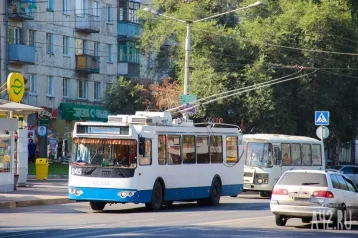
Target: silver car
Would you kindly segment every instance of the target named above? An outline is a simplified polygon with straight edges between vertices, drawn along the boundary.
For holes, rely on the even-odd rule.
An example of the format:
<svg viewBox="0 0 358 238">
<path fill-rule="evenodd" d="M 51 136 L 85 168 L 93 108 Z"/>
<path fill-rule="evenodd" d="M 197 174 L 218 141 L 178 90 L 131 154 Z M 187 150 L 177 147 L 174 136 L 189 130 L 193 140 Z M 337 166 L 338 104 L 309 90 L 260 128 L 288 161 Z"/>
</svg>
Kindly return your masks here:
<svg viewBox="0 0 358 238">
<path fill-rule="evenodd" d="M 275 214 L 276 226 L 285 226 L 288 218 L 301 218 L 303 223 L 309 223 L 313 220 L 317 220 L 317 217 L 326 220 L 332 221 L 334 227 L 341 220 L 342 216 L 341 214 L 346 215 L 345 219 L 354 220 L 358 220 L 358 190 L 355 186 L 352 181 L 339 172 L 314 170 L 292 170 L 284 173 L 273 188 L 270 204 L 271 211 Z"/>
</svg>

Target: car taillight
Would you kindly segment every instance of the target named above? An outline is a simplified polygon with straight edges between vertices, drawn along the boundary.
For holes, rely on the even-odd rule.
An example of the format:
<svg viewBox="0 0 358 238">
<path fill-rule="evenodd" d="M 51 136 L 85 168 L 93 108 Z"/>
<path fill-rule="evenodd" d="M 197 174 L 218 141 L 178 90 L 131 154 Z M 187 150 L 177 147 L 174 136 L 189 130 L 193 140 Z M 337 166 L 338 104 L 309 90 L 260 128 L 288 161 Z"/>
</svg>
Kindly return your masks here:
<svg viewBox="0 0 358 238">
<path fill-rule="evenodd" d="M 272 194 L 281 195 L 288 195 L 288 191 L 286 189 L 282 189 L 277 188 L 273 189 Z"/>
<path fill-rule="evenodd" d="M 333 193 L 329 191 L 316 191 L 314 192 L 313 192 L 312 196 L 315 197 L 319 197 L 332 198 L 334 197 Z"/>
</svg>

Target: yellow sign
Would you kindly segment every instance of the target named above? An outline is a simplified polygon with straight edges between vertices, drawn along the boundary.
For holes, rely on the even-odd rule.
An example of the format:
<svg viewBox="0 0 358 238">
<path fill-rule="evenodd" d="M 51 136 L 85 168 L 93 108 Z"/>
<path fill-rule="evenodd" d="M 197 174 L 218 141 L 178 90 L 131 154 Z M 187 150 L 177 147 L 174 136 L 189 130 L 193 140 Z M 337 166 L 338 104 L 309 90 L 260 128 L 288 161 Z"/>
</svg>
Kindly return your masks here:
<svg viewBox="0 0 358 238">
<path fill-rule="evenodd" d="M 23 77 L 22 74 L 18 73 L 11 73 L 8 75 L 7 82 L 7 89 L 9 96 L 10 101 L 19 103 L 22 99 L 24 95 L 25 89 L 25 82 Z"/>
</svg>

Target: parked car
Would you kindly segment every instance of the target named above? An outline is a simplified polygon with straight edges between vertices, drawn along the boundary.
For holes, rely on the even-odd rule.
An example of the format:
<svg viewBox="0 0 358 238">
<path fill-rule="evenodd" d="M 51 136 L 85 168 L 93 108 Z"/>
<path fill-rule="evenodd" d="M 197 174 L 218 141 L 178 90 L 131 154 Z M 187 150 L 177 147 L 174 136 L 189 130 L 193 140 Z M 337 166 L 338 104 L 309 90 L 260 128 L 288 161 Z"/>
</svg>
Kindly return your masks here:
<svg viewBox="0 0 358 238">
<path fill-rule="evenodd" d="M 342 173 L 347 177 L 357 186 L 358 186 L 358 166 L 354 165 L 340 165 L 338 166 L 332 166 L 331 169 L 333 169 L 337 170 Z"/>
<path fill-rule="evenodd" d="M 293 218 L 301 218 L 303 223 L 310 223 L 315 215 L 320 215 L 336 224 L 339 210 L 348 214 L 352 214 L 352 220 L 358 220 L 358 190 L 351 180 L 341 173 L 327 170 L 326 171 L 316 170 L 291 170 L 284 173 L 277 182 L 273 189 L 270 204 L 270 210 L 274 213 L 277 226 L 285 226 L 288 219 Z"/>
</svg>

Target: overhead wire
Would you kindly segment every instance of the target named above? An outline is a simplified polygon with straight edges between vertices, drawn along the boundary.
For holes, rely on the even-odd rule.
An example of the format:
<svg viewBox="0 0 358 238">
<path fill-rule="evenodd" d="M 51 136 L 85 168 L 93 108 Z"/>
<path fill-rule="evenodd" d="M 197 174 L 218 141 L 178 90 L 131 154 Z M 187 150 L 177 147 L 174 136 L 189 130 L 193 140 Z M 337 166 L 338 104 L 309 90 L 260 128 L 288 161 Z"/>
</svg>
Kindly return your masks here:
<svg viewBox="0 0 358 238">
<path fill-rule="evenodd" d="M 273 85 L 285 82 L 290 81 L 295 79 L 304 77 L 314 73 L 318 71 L 316 69 L 315 71 L 299 76 L 287 79 L 282 80 L 277 82 L 274 82 L 262 85 L 252 88 L 247 89 L 228 95 L 213 99 L 205 102 L 198 105 L 196 105 L 183 109 L 178 110 L 176 111 L 183 112 L 188 111 L 194 108 L 204 105 L 220 100 L 230 97 L 247 92 L 248 92 L 262 88 Z"/>
</svg>

